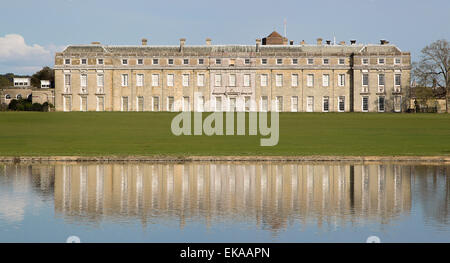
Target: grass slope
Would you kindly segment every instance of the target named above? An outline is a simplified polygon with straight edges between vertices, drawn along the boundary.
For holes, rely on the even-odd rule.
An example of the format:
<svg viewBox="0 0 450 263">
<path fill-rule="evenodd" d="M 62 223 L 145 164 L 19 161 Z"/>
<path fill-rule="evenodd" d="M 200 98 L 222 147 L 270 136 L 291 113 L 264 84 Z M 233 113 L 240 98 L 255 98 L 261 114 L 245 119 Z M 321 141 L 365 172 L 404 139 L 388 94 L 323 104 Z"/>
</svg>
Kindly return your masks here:
<svg viewBox="0 0 450 263">
<path fill-rule="evenodd" d="M 58 112 L 48 113 L 26 112 L 2 112 L 0 116 L 0 156 L 16 156 L 81 155 L 87 156 L 116 155 L 171 155 L 175 156 L 200 155 L 343 155 L 357 155 L 450 155 L 450 114 L 407 114 L 345 113 L 280 113 L 280 137 L 278 145 L 273 147 L 260 147 L 260 136 L 173 136 L 170 130 L 171 120 L 177 113 L 152 113 L 92 112 L 86 113 L 76 112 L 66 113 Z"/>
</svg>

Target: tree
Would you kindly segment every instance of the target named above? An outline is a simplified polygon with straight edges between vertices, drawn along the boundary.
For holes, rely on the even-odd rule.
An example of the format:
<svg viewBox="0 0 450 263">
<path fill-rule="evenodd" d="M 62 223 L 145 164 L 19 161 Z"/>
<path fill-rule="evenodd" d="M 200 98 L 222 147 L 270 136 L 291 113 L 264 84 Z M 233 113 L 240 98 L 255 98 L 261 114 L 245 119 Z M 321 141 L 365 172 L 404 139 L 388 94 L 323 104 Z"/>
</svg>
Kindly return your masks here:
<svg viewBox="0 0 450 263">
<path fill-rule="evenodd" d="M 420 59 L 420 61 L 413 63 L 413 75 L 419 86 L 430 87 L 438 87 L 445 90 L 446 104 L 446 111 L 450 114 L 450 78 L 449 74 L 450 68 L 450 44 L 447 40 L 443 39 L 434 42 L 422 49 Z"/>
<path fill-rule="evenodd" d="M 433 100 L 434 98 L 432 87 L 429 87 L 419 86 L 415 88 L 415 92 L 417 103 L 419 103 L 419 105 L 423 107 L 427 107 L 428 106 L 428 102 Z"/>
<path fill-rule="evenodd" d="M 54 79 L 54 70 L 47 66 L 45 66 L 39 71 L 32 75 L 31 80 L 31 82 L 32 86 L 39 87 L 40 87 L 40 81 L 43 80 L 50 80 L 51 86 L 52 87 L 53 87 Z"/>
</svg>

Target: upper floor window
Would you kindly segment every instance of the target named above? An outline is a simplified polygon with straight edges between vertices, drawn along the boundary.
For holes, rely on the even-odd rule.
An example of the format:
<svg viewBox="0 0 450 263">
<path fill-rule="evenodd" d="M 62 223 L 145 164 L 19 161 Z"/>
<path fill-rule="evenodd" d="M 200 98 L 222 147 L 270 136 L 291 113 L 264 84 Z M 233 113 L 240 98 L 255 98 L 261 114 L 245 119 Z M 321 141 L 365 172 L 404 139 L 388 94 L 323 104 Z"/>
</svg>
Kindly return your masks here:
<svg viewBox="0 0 450 263">
<path fill-rule="evenodd" d="M 87 85 L 87 74 L 81 74 L 80 77 L 80 86 L 82 87 L 86 87 Z"/>
<path fill-rule="evenodd" d="M 189 74 L 183 74 L 182 77 L 182 86 L 185 87 L 189 86 Z"/>
<path fill-rule="evenodd" d="M 87 63 L 87 59 L 86 58 L 82 58 L 81 60 L 81 64 L 84 65 L 88 64 Z"/>
<path fill-rule="evenodd" d="M 124 65 L 128 65 L 128 59 L 122 59 L 122 64 Z"/>
<path fill-rule="evenodd" d="M 293 87 L 297 87 L 298 85 L 298 74 L 292 74 L 291 85 Z"/>
<path fill-rule="evenodd" d="M 136 77 L 136 85 L 137 87 L 141 87 L 144 86 L 144 74 L 137 74 Z"/>
<path fill-rule="evenodd" d="M 385 74 L 379 74 L 378 77 L 378 85 L 380 86 L 384 86 L 385 84 Z"/>
<path fill-rule="evenodd" d="M 250 60 L 251 59 L 247 58 L 244 60 L 244 64 L 250 64 Z"/>
<path fill-rule="evenodd" d="M 222 78 L 221 74 L 215 74 L 215 86 L 218 87 L 222 85 Z"/>
<path fill-rule="evenodd" d="M 378 60 L 378 64 L 385 64 L 385 59 L 383 58 L 379 58 Z"/>
<path fill-rule="evenodd" d="M 369 74 L 366 73 L 362 75 L 362 85 L 364 86 L 368 86 L 369 82 Z"/>
<path fill-rule="evenodd" d="M 232 87 L 236 86 L 236 75 L 234 74 L 230 74 L 229 77 L 229 86 L 233 86 Z"/>
<path fill-rule="evenodd" d="M 401 58 L 395 58 L 394 63 L 397 64 L 401 64 Z"/>
<path fill-rule="evenodd" d="M 204 59 L 200 58 L 199 60 L 198 58 L 198 63 L 199 65 L 203 65 L 204 63 Z"/>
<path fill-rule="evenodd" d="M 216 59 L 215 62 L 215 64 L 221 64 L 221 59 Z"/>
<path fill-rule="evenodd" d="M 314 74 L 308 74 L 307 77 L 307 86 L 309 87 L 313 87 L 314 85 Z"/>
<path fill-rule="evenodd" d="M 307 64 L 311 65 L 314 64 L 314 59 L 312 58 L 308 58 L 307 60 Z"/>
<path fill-rule="evenodd" d="M 167 77 L 167 86 L 169 87 L 173 87 L 174 83 L 174 74 L 168 74 Z"/>
<path fill-rule="evenodd" d="M 338 62 L 340 65 L 344 65 L 345 63 L 345 59 L 343 58 L 339 58 Z"/>
<path fill-rule="evenodd" d="M 98 74 L 97 77 L 97 86 L 99 87 L 103 87 L 104 85 L 104 75 L 102 74 Z"/>
<path fill-rule="evenodd" d="M 261 83 L 260 83 L 262 87 L 266 87 L 268 84 L 268 75 L 266 74 L 262 74 L 261 77 Z"/>
<path fill-rule="evenodd" d="M 183 59 L 183 63 L 184 65 L 188 65 L 189 63 L 189 59 Z"/>
<path fill-rule="evenodd" d="M 363 66 L 364 65 L 368 65 L 369 63 L 369 59 L 367 58 L 363 58 L 362 61 Z"/>
<path fill-rule="evenodd" d="M 341 87 L 345 86 L 345 74 L 339 74 L 338 77 L 338 86 L 342 86 Z"/>
<path fill-rule="evenodd" d="M 324 58 L 323 61 L 324 66 L 325 65 L 329 64 L 329 59 L 328 58 Z"/>
<path fill-rule="evenodd" d="M 122 74 L 121 77 L 121 85 L 124 86 L 128 86 L 128 74 Z"/>
<path fill-rule="evenodd" d="M 102 58 L 98 58 L 97 60 L 97 64 L 99 65 L 103 65 L 104 64 L 104 60 Z"/>
<path fill-rule="evenodd" d="M 329 85 L 329 74 L 325 74 L 323 75 L 322 76 L 322 86 L 324 87 L 328 87 Z"/>
<path fill-rule="evenodd" d="M 250 74 L 244 74 L 244 83 L 243 83 L 245 87 L 249 87 L 250 85 Z"/>
<path fill-rule="evenodd" d="M 267 60 L 268 59 L 264 58 L 261 60 L 261 64 L 267 64 Z"/>
<path fill-rule="evenodd" d="M 64 64 L 66 65 L 70 65 L 71 63 L 71 59 L 67 58 L 64 60 Z"/>
<path fill-rule="evenodd" d="M 395 78 L 394 83 L 395 86 L 400 86 L 401 84 L 401 74 L 395 74 Z"/>
<path fill-rule="evenodd" d="M 283 64 L 283 60 L 280 58 L 279 58 L 276 60 L 277 64 Z"/>
<path fill-rule="evenodd" d="M 159 86 L 159 74 L 152 74 L 152 86 Z"/>
<path fill-rule="evenodd" d="M 137 64 L 139 65 L 143 65 L 144 63 L 143 64 L 143 60 L 144 59 L 140 58 L 138 59 L 137 60 Z"/>
<path fill-rule="evenodd" d="M 158 65 L 159 63 L 159 59 L 153 59 L 152 62 L 153 65 Z"/>
<path fill-rule="evenodd" d="M 168 59 L 168 64 L 171 65 L 175 64 L 174 63 L 174 60 L 171 58 Z"/>
<path fill-rule="evenodd" d="M 64 77 L 64 83 L 66 86 L 70 86 L 71 84 L 71 75 L 69 74 L 65 74 Z"/>
<path fill-rule="evenodd" d="M 292 64 L 298 64 L 298 60 L 299 59 L 296 58 L 292 59 Z"/>
<path fill-rule="evenodd" d="M 279 87 L 283 86 L 283 75 L 281 74 L 277 74 L 276 77 L 276 86 Z"/>
<path fill-rule="evenodd" d="M 200 87 L 204 86 L 205 79 L 205 75 L 203 74 L 199 74 L 197 77 L 197 86 L 202 86 Z"/>
</svg>

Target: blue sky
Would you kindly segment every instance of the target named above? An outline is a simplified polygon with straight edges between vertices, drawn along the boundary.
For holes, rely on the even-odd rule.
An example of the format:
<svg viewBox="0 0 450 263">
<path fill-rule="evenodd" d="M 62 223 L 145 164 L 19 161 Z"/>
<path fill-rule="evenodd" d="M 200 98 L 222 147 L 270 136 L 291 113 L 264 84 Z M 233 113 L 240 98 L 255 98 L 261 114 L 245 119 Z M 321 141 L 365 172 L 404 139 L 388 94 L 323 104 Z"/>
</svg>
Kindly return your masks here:
<svg viewBox="0 0 450 263">
<path fill-rule="evenodd" d="M 44 65 L 52 66 L 54 53 L 69 44 L 85 44 L 96 40 L 106 44 L 139 44 L 142 37 L 149 38 L 149 44 L 178 44 L 179 38 L 185 37 L 188 44 L 203 44 L 207 37 L 212 38 L 213 44 L 254 44 L 256 38 L 265 36 L 274 30 L 283 33 L 283 20 L 287 19 L 287 37 L 297 43 L 303 39 L 308 43 L 314 43 L 316 38 L 332 39 L 335 35 L 337 41 L 355 39 L 361 43 L 377 43 L 381 39 L 387 39 L 398 46 L 403 50 L 412 52 L 413 59 L 417 58 L 421 48 L 435 40 L 444 38 L 450 41 L 450 0 L 430 0 L 426 1 L 410 0 L 370 0 L 272 1 L 261 0 L 257 1 L 232 0 L 220 1 L 211 0 L 185 1 L 168 0 L 164 1 L 124 0 L 17 0 L 13 1 L 2 1 L 2 14 L 0 18 L 0 73 L 12 72 L 29 74 L 34 72 Z"/>
</svg>

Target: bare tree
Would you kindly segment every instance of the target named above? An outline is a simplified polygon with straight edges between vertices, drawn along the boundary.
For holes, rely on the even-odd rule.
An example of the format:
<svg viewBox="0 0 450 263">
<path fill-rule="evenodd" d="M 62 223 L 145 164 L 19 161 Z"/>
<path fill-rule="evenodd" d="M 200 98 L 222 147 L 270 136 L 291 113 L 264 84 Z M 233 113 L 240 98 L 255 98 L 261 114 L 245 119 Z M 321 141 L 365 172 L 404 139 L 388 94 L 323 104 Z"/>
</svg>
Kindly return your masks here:
<svg viewBox="0 0 450 263">
<path fill-rule="evenodd" d="M 434 42 L 422 49 L 420 59 L 420 61 L 413 63 L 413 76 L 420 86 L 429 87 L 435 87 L 444 89 L 446 100 L 446 111 L 450 112 L 449 104 L 450 102 L 450 78 L 449 74 L 450 68 L 450 45 L 448 41 L 444 39 Z"/>
</svg>

